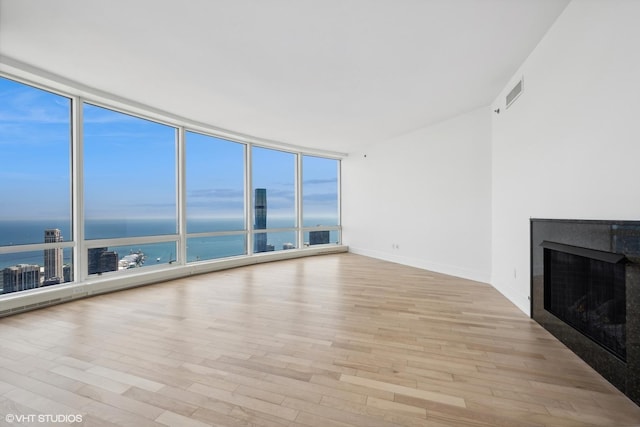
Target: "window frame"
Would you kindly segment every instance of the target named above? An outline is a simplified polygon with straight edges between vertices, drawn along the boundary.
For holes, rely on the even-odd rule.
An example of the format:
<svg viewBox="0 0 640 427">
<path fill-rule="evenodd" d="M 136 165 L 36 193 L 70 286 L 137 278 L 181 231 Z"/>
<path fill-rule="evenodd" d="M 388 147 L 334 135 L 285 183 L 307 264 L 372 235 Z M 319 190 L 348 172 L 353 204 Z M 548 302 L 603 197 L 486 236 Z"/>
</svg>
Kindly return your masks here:
<svg viewBox="0 0 640 427">
<path fill-rule="evenodd" d="M 0 59 L 0 77 L 70 99 L 71 109 L 70 118 L 71 122 L 70 173 L 71 222 L 70 228 L 73 239 L 54 243 L 40 243 L 6 246 L 0 246 L 0 255 L 59 248 L 72 251 L 72 281 L 49 287 L 35 289 L 6 295 L 25 296 L 53 288 L 74 288 L 70 295 L 89 295 L 93 293 L 92 288 L 115 277 L 125 279 L 132 276 L 145 275 L 153 278 L 155 273 L 195 264 L 214 266 L 225 260 L 237 258 L 245 259 L 266 254 L 258 254 L 253 251 L 254 242 L 252 172 L 253 166 L 251 153 L 254 147 L 286 152 L 295 155 L 294 177 L 294 197 L 295 223 L 293 227 L 267 229 L 263 232 L 294 232 L 296 237 L 295 251 L 309 250 L 304 246 L 303 233 L 319 229 L 315 227 L 303 227 L 302 194 L 302 160 L 305 155 L 338 160 L 338 225 L 321 228 L 338 232 L 340 245 L 342 240 L 341 195 L 341 161 L 347 154 L 320 150 L 312 150 L 232 132 L 185 118 L 133 101 L 103 92 L 43 71 L 31 69 L 27 66 L 14 68 L 8 72 Z M 175 128 L 175 162 L 176 234 L 86 240 L 85 236 L 84 163 L 84 138 L 83 108 L 85 103 L 120 113 Z M 193 132 L 244 145 L 244 213 L 245 229 L 241 231 L 225 231 L 198 233 L 187 233 L 186 222 L 186 132 Z M 151 265 L 142 269 L 134 269 L 98 276 L 88 274 L 88 249 L 100 247 L 176 242 L 176 261 L 170 264 Z M 246 255 L 236 256 L 192 262 L 187 261 L 187 239 L 192 238 L 243 234 L 245 235 Z M 135 286 L 134 281 L 129 279 L 130 286 Z M 0 303 L 6 299 L 0 295 Z"/>
<path fill-rule="evenodd" d="M 298 170 L 300 175 L 296 182 L 302 187 L 298 193 L 300 199 L 299 208 L 299 215 L 298 224 L 300 224 L 299 230 L 300 236 L 299 238 L 305 248 L 312 246 L 309 242 L 304 242 L 304 236 L 307 232 L 318 231 L 335 231 L 338 235 L 338 241 L 334 243 L 329 242 L 327 245 L 338 244 L 342 244 L 341 221 L 341 167 L 342 163 L 340 159 L 334 159 L 330 157 L 304 153 L 300 155 Z M 336 160 L 337 164 L 336 177 L 337 193 L 336 197 L 337 223 L 336 225 L 319 226 L 304 226 L 304 158 L 305 156 Z"/>
<path fill-rule="evenodd" d="M 76 213 L 80 219 L 77 224 L 82 230 L 82 241 L 77 242 L 78 254 L 81 260 L 80 271 L 76 271 L 81 282 L 95 277 L 88 274 L 89 263 L 88 254 L 89 249 L 104 247 L 130 246 L 160 243 L 169 243 L 176 242 L 176 258 L 174 262 L 178 265 L 183 264 L 183 254 L 181 248 L 180 227 L 181 215 L 182 210 L 179 204 L 182 202 L 180 180 L 184 181 L 182 174 L 180 151 L 181 135 L 185 130 L 171 122 L 142 114 L 120 107 L 116 107 L 100 101 L 96 101 L 83 97 L 78 97 L 79 122 L 77 124 L 79 137 L 77 141 L 78 149 L 82 156 L 78 165 L 79 179 L 77 196 L 79 201 Z M 128 237 L 119 237 L 88 239 L 85 237 L 86 223 L 85 211 L 86 207 L 84 198 L 85 190 L 84 186 L 85 182 L 84 171 L 85 164 L 84 137 L 84 108 L 85 104 L 166 126 L 174 129 L 174 174 L 176 217 L 176 232 L 169 234 Z M 114 271 L 119 275 L 140 273 L 135 269 Z M 158 270 L 167 267 L 163 264 L 143 267 L 146 272 L 151 269 Z"/>
<path fill-rule="evenodd" d="M 251 255 L 249 251 L 248 241 L 249 225 L 251 222 L 247 217 L 247 202 L 248 180 L 251 174 L 246 171 L 250 166 L 247 160 L 249 157 L 247 153 L 251 148 L 249 143 L 237 141 L 216 135 L 209 132 L 200 131 L 196 131 L 183 126 L 182 130 L 183 138 L 181 150 L 184 161 L 181 175 L 182 179 L 182 209 L 184 219 L 180 225 L 184 232 L 184 259 L 187 264 L 198 262 L 208 262 L 226 258 L 232 258 Z M 188 217 L 187 194 L 187 132 L 198 134 L 202 136 L 216 138 L 231 143 L 241 144 L 243 151 L 243 217 L 243 230 L 210 231 L 189 233 L 187 226 Z M 231 236 L 233 235 L 244 236 L 245 240 L 245 254 L 204 260 L 188 261 L 188 255 L 187 245 L 189 239 L 225 236 Z"/>
</svg>

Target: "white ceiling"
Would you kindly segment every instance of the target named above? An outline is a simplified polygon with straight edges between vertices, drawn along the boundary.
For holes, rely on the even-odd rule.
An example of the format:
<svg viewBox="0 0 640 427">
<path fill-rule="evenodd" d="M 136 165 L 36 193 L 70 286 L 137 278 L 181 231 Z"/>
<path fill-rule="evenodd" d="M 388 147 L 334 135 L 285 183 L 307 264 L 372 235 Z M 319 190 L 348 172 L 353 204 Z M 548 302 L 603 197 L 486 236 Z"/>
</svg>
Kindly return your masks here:
<svg viewBox="0 0 640 427">
<path fill-rule="evenodd" d="M 569 0 L 119 0 L 0 0 L 0 55 L 58 74 L 76 82 L 184 117 L 240 133 L 299 146 L 347 153 L 491 103 L 565 7 Z"/>
</svg>

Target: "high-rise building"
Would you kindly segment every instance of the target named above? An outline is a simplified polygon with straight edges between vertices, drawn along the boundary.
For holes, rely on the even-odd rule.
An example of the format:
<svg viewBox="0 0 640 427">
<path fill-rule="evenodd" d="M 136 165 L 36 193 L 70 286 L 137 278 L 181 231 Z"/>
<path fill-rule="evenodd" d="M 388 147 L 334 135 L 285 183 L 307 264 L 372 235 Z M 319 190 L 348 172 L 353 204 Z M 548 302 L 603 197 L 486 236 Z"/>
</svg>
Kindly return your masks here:
<svg viewBox="0 0 640 427">
<path fill-rule="evenodd" d="M 119 268 L 119 257 L 117 252 L 113 251 L 106 251 L 101 253 L 100 260 L 100 264 L 101 272 L 117 271 Z"/>
<path fill-rule="evenodd" d="M 52 283 L 56 281 L 59 283 L 63 280 L 63 248 L 44 249 L 44 280 Z M 53 243 L 62 242 L 63 240 L 60 229 L 46 229 L 44 233 L 44 243 Z"/>
<path fill-rule="evenodd" d="M 40 286 L 41 271 L 39 265 L 23 264 L 19 264 L 14 266 L 8 267 L 3 270 L 3 294 L 37 288 Z"/>
<path fill-rule="evenodd" d="M 262 188 L 255 189 L 254 204 L 254 218 L 255 216 L 254 230 L 263 230 L 267 228 L 267 200 L 266 189 Z M 254 233 L 254 253 L 267 252 L 267 233 Z"/>
<path fill-rule="evenodd" d="M 101 248 L 94 248 L 88 249 L 88 274 L 99 274 L 110 271 L 118 271 L 118 256 L 117 252 L 109 251 L 107 247 L 103 247 Z"/>
<path fill-rule="evenodd" d="M 324 231 L 311 231 L 309 234 L 309 245 L 326 244 L 330 243 L 330 231 L 326 230 Z"/>
<path fill-rule="evenodd" d="M 63 267 L 63 282 L 69 282 L 73 281 L 73 269 L 72 265 L 66 263 Z"/>
<path fill-rule="evenodd" d="M 88 249 L 88 275 L 95 274 L 100 272 L 100 255 L 104 252 L 109 248 L 103 247 L 105 248 L 92 248 Z"/>
</svg>

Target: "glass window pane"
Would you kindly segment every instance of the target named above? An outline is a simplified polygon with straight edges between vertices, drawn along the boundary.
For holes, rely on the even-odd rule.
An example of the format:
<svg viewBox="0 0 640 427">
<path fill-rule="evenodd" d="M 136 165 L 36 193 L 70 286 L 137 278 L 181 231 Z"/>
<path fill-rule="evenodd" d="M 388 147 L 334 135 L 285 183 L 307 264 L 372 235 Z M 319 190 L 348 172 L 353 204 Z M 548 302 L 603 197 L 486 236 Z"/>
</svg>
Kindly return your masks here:
<svg viewBox="0 0 640 427">
<path fill-rule="evenodd" d="M 282 232 L 254 233 L 254 239 L 255 253 L 276 251 L 292 249 L 296 249 L 298 246 L 296 240 L 296 231 L 286 231 Z"/>
<path fill-rule="evenodd" d="M 310 156 L 303 156 L 303 180 L 302 184 L 303 204 L 303 224 L 306 227 L 323 226 L 333 226 L 338 225 L 338 172 L 339 160 L 330 159 Z"/>
<path fill-rule="evenodd" d="M 276 228 L 287 228 L 296 226 L 295 192 L 295 174 L 296 154 L 258 147 L 252 147 L 252 154 L 253 220 L 255 229 Z M 258 252 L 263 250 L 254 250 Z"/>
<path fill-rule="evenodd" d="M 44 230 L 48 228 L 59 228 L 67 240 L 71 240 L 71 99 L 0 77 L 0 156 L 2 163 L 0 170 L 0 199 L 4 202 L 0 212 L 0 246 L 42 243 Z"/>
<path fill-rule="evenodd" d="M 84 104 L 84 164 L 85 238 L 90 239 L 157 235 L 173 234 L 177 233 L 175 153 L 176 148 L 176 128 L 88 104 Z"/>
<path fill-rule="evenodd" d="M 340 244 L 339 233 L 337 230 L 320 230 L 318 231 L 308 231 L 304 233 L 304 238 L 305 246 L 317 245 L 322 244 Z"/>
<path fill-rule="evenodd" d="M 147 267 L 163 264 L 170 264 L 176 262 L 176 242 L 162 242 L 164 243 L 140 244 L 93 248 L 88 249 L 87 256 L 88 261 L 87 270 L 89 275 Z"/>
<path fill-rule="evenodd" d="M 245 165 L 244 156 L 244 145 L 192 132 L 186 132 L 186 175 L 187 197 L 187 232 L 192 233 L 222 231 L 241 230 L 245 229 L 244 186 Z"/>
<path fill-rule="evenodd" d="M 50 286 L 73 281 L 73 267 L 72 250 L 68 248 L 54 248 L 38 251 L 34 251 L 5 254 L 0 254 L 0 294 L 4 294 Z"/>
<path fill-rule="evenodd" d="M 187 262 L 193 262 L 202 261 L 242 255 L 246 255 L 246 233 L 239 235 L 227 235 L 187 239 Z"/>
</svg>

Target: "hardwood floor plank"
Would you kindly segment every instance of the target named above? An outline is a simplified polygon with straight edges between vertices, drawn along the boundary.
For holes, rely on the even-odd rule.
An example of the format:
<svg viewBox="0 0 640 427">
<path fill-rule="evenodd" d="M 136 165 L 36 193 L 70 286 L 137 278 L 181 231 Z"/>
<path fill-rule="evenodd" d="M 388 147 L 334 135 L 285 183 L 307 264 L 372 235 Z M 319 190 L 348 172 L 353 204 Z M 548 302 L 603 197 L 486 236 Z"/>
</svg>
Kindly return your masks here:
<svg viewBox="0 0 640 427">
<path fill-rule="evenodd" d="M 206 423 L 169 411 L 164 411 L 161 415 L 157 417 L 156 421 L 162 424 L 172 427 L 210 427 L 211 424 Z"/>
<path fill-rule="evenodd" d="M 332 378 L 320 376 L 313 376 L 310 382 L 316 386 L 318 385 L 323 386 L 326 391 L 324 391 L 324 396 L 340 397 L 342 400 L 365 404 L 367 396 L 371 396 L 391 400 L 394 398 L 394 393 L 389 391 L 373 389 L 355 384 L 348 383 Z M 345 396 L 345 393 L 348 393 L 354 397 L 349 399 L 349 395 Z"/>
<path fill-rule="evenodd" d="M 407 414 L 416 415 L 420 418 L 426 418 L 426 409 L 414 406 L 387 400 L 383 399 L 379 399 L 374 397 L 368 397 L 366 405 L 386 411 L 397 412 Z"/>
<path fill-rule="evenodd" d="M 409 387 L 399 385 L 360 377 L 346 375 L 342 375 L 340 380 L 346 382 L 376 389 L 383 390 L 396 394 L 414 397 L 459 407 L 465 407 L 465 400 L 456 396 Z"/>
<path fill-rule="evenodd" d="M 257 399 L 215 388 L 206 386 L 197 383 L 189 387 L 188 391 L 200 394 L 218 400 L 239 406 L 244 407 L 268 414 L 288 420 L 294 420 L 297 415 L 297 411 L 275 404 Z"/>
<path fill-rule="evenodd" d="M 533 423 L 498 410 L 488 411 L 481 409 L 464 407 L 466 408 L 457 407 L 419 398 L 401 395 L 396 395 L 395 400 L 396 402 L 418 407 L 425 408 L 427 412 L 427 420 L 453 427 L 458 426 L 509 427 L 515 426 L 522 427 L 540 427 L 545 425 L 541 423 Z"/>
<path fill-rule="evenodd" d="M 4 368 L 0 368 L 0 378 L 2 378 L 2 382 L 7 384 L 10 388 L 4 393 L 0 393 L 7 396 L 11 396 L 11 390 L 23 389 L 41 396 L 45 396 L 50 398 L 61 404 L 79 410 L 91 401 L 76 393 L 77 388 L 75 387 L 71 390 L 66 389 L 49 383 L 40 379 L 22 375 Z"/>
<path fill-rule="evenodd" d="M 158 392 L 158 393 L 167 398 L 172 399 L 179 403 L 184 403 L 195 406 L 198 408 L 203 408 L 223 414 L 230 414 L 234 406 L 232 403 L 227 402 L 204 395 L 201 393 L 197 393 L 193 391 L 176 388 L 174 387 L 167 386 Z"/>
<path fill-rule="evenodd" d="M 183 376 L 184 372 L 176 367 L 170 367 L 166 365 L 160 365 L 142 361 L 136 358 L 124 357 L 120 357 L 116 359 L 96 359 L 95 364 L 101 366 L 122 371 L 145 379 L 155 383 L 177 387 L 185 388 L 191 385 L 194 381 L 187 375 Z"/>
<path fill-rule="evenodd" d="M 0 396 L 0 426 L 15 427 L 16 425 L 25 426 L 36 426 L 41 423 L 23 421 L 25 422 L 10 422 L 6 420 L 6 415 L 16 416 L 15 420 L 19 416 L 30 416 L 38 413 L 34 409 L 20 404 L 6 397 Z"/>
<path fill-rule="evenodd" d="M 192 415 L 200 406 L 195 404 L 191 404 L 165 396 L 159 393 L 153 392 L 135 387 L 132 387 L 121 396 L 128 397 L 142 403 L 146 403 L 146 404 L 188 417 Z"/>
<path fill-rule="evenodd" d="M 11 393 L 4 396 L 7 398 L 21 406 L 31 408 L 31 414 L 36 414 L 55 415 L 60 414 L 64 415 L 79 414 L 79 409 L 65 405 L 42 395 L 21 388 L 12 391 Z"/>
<path fill-rule="evenodd" d="M 308 426 L 315 426 L 338 427 L 348 427 L 354 425 L 329 419 L 317 414 L 312 414 L 304 412 L 300 412 L 295 421 L 301 424 Z"/>
<path fill-rule="evenodd" d="M 153 381 L 140 377 L 116 370 L 107 368 L 100 366 L 95 366 L 85 370 L 86 372 L 109 378 L 122 383 L 152 391 L 159 391 L 164 385 L 158 382 Z"/>
<path fill-rule="evenodd" d="M 387 404 L 388 400 L 384 399 L 379 400 L 386 400 L 380 406 L 373 404 L 343 401 L 337 398 L 330 396 L 324 396 L 321 403 L 324 406 L 341 410 L 365 416 L 383 420 L 392 424 L 411 427 L 422 427 L 426 425 L 432 425 L 422 416 L 422 412 L 416 412 L 416 410 L 423 411 L 419 408 L 411 408 L 407 411 L 399 410 L 391 410 L 387 409 Z M 395 408 L 402 408 L 400 406 Z"/>
<path fill-rule="evenodd" d="M 241 418 L 237 418 L 202 407 L 196 410 L 190 417 L 190 418 L 204 423 L 209 426 L 241 427 L 246 427 L 251 426 L 251 423 Z M 280 425 L 276 427 L 282 427 Z"/>
<path fill-rule="evenodd" d="M 90 385 L 86 385 L 76 392 L 80 395 L 84 396 L 91 400 L 101 402 L 111 406 L 119 408 L 126 411 L 138 414 L 148 419 L 153 420 L 159 416 L 165 410 L 149 404 L 135 400 L 123 395 L 118 394 Z"/>
<path fill-rule="evenodd" d="M 129 427 L 161 427 L 164 425 L 152 420 L 151 420 L 139 414 L 134 413 L 97 401 L 91 401 L 93 402 L 84 407 L 84 412 L 89 415 L 105 422 L 114 424 L 118 426 Z"/>
<path fill-rule="evenodd" d="M 286 398 L 283 405 L 301 412 L 329 419 L 335 422 L 356 426 L 381 427 L 397 426 L 397 424 L 384 420 L 384 419 L 356 413 L 338 408 L 326 406 L 321 404 L 316 404 L 293 398 Z"/>
<path fill-rule="evenodd" d="M 49 370 L 52 372 L 86 384 L 90 384 L 116 393 L 123 393 L 131 386 L 126 384 L 109 379 L 102 376 L 89 373 L 78 369 L 65 366 L 59 366 Z"/>
</svg>

